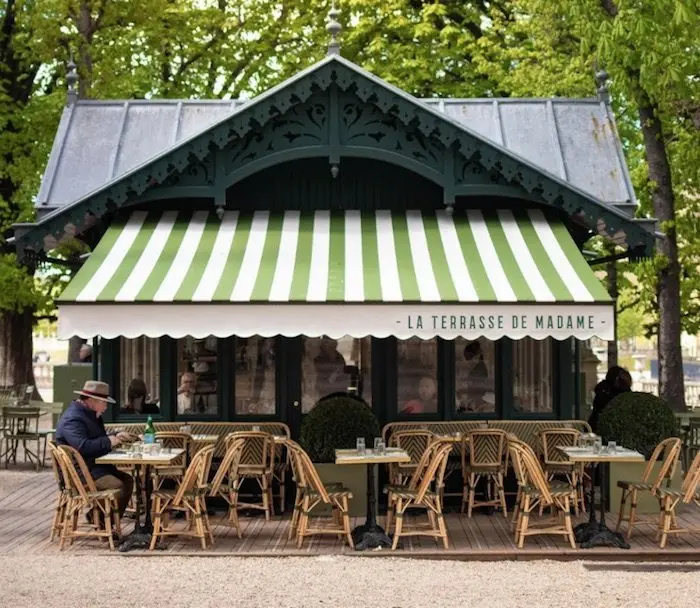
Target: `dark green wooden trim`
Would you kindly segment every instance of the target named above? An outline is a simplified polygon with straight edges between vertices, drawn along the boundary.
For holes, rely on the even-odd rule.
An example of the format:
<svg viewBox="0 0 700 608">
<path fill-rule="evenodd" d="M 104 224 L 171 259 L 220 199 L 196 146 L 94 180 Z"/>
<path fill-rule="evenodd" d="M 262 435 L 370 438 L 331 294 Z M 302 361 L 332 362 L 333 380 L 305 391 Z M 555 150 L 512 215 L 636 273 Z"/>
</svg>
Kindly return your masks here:
<svg viewBox="0 0 700 608">
<path fill-rule="evenodd" d="M 456 367 L 455 346 L 455 342 L 451 340 L 438 339 L 438 387 L 439 403 L 443 409 L 441 420 L 450 420 L 454 418 L 458 418 L 462 415 L 455 411 L 456 391 L 456 378 L 455 371 Z"/>
<path fill-rule="evenodd" d="M 482 196 L 497 197 L 514 198 L 522 200 L 527 200 L 542 206 L 542 201 L 533 196 L 524 195 L 522 189 L 515 186 L 509 186 L 498 184 L 491 185 L 487 184 L 469 184 L 463 185 L 453 186 L 454 197 L 467 197 Z"/>
<path fill-rule="evenodd" d="M 389 419 L 389 413 L 388 408 L 389 402 L 387 396 L 388 385 L 387 378 L 389 374 L 387 366 L 387 350 L 388 340 L 371 337 L 371 397 L 372 409 L 382 427 Z"/>
<path fill-rule="evenodd" d="M 559 419 L 573 419 L 577 417 L 576 374 L 576 366 L 574 357 L 572 340 L 568 339 L 563 341 L 554 341 L 555 345 L 555 358 L 558 362 L 558 373 L 556 385 L 557 391 L 557 411 Z"/>
<path fill-rule="evenodd" d="M 300 434 L 302 417 L 301 408 L 301 362 L 303 354 L 303 346 L 301 337 L 288 338 L 278 337 L 276 341 L 276 371 L 277 379 L 276 386 L 278 409 L 281 418 L 289 427 L 293 438 L 298 439 Z M 293 405 L 294 401 L 300 402 L 298 408 Z"/>
<path fill-rule="evenodd" d="M 100 375 L 99 354 L 99 338 L 93 338 L 92 343 L 92 380 L 98 380 Z"/>
<path fill-rule="evenodd" d="M 168 186 L 170 187 L 156 188 L 145 192 L 138 200 L 139 203 L 163 200 L 170 200 L 187 198 L 192 199 L 215 199 L 217 192 L 216 188 L 211 186 Z"/>
<path fill-rule="evenodd" d="M 121 396 L 119 394 L 119 362 L 120 358 L 119 347 L 119 338 L 116 339 L 102 340 L 102 344 L 99 350 L 100 362 L 98 379 L 109 384 L 112 389 L 112 393 L 119 404 Z M 104 415 L 105 422 L 112 422 L 118 418 L 118 403 L 108 407 Z"/>
<path fill-rule="evenodd" d="M 581 347 L 580 349 L 581 342 L 578 340 L 574 340 L 574 367 L 575 371 L 574 378 L 574 415 L 575 419 L 580 419 L 581 415 L 582 401 L 582 392 L 583 384 L 581 371 Z"/>
<path fill-rule="evenodd" d="M 329 162 L 331 165 L 338 164 L 340 161 L 342 148 L 340 142 L 340 116 L 341 114 L 339 96 L 340 92 L 337 85 L 332 84 L 329 89 L 330 98 L 329 103 L 329 119 L 328 123 L 329 133 L 328 137 L 330 150 L 329 155 Z"/>
<path fill-rule="evenodd" d="M 160 361 L 160 409 L 163 419 L 169 421 L 175 421 L 177 414 L 177 343 L 175 339 L 168 337 L 161 337 L 159 341 Z"/>
<path fill-rule="evenodd" d="M 230 337 L 217 339 L 217 396 L 218 416 L 220 420 L 227 421 L 233 420 L 233 410 L 235 406 L 234 395 L 235 375 L 233 365 L 233 353 L 235 353 L 235 339 Z"/>
<path fill-rule="evenodd" d="M 513 383 L 514 379 L 513 358 L 513 341 L 507 337 L 500 340 L 499 374 L 497 374 L 497 393 L 496 397 L 497 403 L 500 403 L 500 417 L 504 419 L 510 419 L 514 417 L 515 411 L 513 400 Z"/>
</svg>

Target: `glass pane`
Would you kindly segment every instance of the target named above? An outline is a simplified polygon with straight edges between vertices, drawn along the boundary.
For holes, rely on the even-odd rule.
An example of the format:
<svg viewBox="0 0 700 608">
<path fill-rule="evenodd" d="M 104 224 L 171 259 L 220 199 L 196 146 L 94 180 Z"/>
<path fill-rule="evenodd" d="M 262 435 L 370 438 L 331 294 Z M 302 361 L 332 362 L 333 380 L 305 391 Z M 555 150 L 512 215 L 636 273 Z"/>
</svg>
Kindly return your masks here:
<svg viewBox="0 0 700 608">
<path fill-rule="evenodd" d="M 337 340 L 324 336 L 320 338 L 303 338 L 302 373 L 302 413 L 308 413 L 320 399 L 332 393 L 354 391 L 371 405 L 371 338 L 356 339 L 346 336 Z"/>
<path fill-rule="evenodd" d="M 397 400 L 399 413 L 404 414 L 437 413 L 437 339 L 423 340 L 416 338 L 397 341 Z"/>
<path fill-rule="evenodd" d="M 217 403 L 217 389 L 218 385 L 217 370 L 217 337 L 210 336 L 204 339 L 197 339 L 189 337 L 177 340 L 178 352 L 178 370 L 177 415 L 217 414 L 218 410 Z"/>
<path fill-rule="evenodd" d="M 462 413 L 476 412 L 481 413 L 496 413 L 495 382 L 495 342 L 481 338 L 474 341 L 459 338 L 454 341 L 455 355 L 455 376 L 456 384 L 455 407 L 457 412 Z"/>
<path fill-rule="evenodd" d="M 126 414 L 159 414 L 160 360 L 159 340 L 145 337 L 133 339 L 120 338 L 120 378 L 119 397 L 121 406 L 120 412 Z"/>
<path fill-rule="evenodd" d="M 235 338 L 235 411 L 237 415 L 274 415 L 276 411 L 275 356 L 275 338 L 264 338 L 257 336 L 247 338 Z"/>
<path fill-rule="evenodd" d="M 548 338 L 540 341 L 529 338 L 513 341 L 513 401 L 515 410 L 521 412 L 553 412 L 552 388 L 553 384 L 552 371 L 552 340 Z"/>
</svg>

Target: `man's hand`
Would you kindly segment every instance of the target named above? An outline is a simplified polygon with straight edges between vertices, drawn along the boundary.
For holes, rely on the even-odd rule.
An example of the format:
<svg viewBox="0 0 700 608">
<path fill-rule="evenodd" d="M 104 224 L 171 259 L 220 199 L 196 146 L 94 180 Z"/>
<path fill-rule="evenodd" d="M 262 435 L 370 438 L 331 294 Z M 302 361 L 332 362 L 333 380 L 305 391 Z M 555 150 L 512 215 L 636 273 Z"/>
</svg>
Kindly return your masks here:
<svg viewBox="0 0 700 608">
<path fill-rule="evenodd" d="M 130 433 L 126 432 L 118 432 L 116 436 L 120 441 L 121 442 L 127 442 L 132 441 L 134 440 L 134 436 Z"/>
<path fill-rule="evenodd" d="M 118 435 L 111 435 L 113 436 L 109 436 L 110 443 L 112 448 L 116 447 L 121 444 L 121 440 Z"/>
</svg>

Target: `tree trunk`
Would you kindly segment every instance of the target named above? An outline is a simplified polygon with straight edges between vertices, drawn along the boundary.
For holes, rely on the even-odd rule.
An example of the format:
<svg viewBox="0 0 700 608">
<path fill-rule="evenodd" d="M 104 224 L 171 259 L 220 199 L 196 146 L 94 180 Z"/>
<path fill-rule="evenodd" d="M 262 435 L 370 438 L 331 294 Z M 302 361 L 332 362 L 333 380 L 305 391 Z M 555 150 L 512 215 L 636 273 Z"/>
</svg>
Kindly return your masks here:
<svg viewBox="0 0 700 608">
<path fill-rule="evenodd" d="M 658 115 L 658 109 L 642 89 L 639 96 L 639 113 L 644 142 L 650 182 L 654 184 L 652 199 L 654 214 L 661 224 L 661 230 L 664 236 L 659 239 L 658 251 L 665 259 L 665 264 L 659 272 L 657 290 L 659 313 L 658 348 L 659 378 L 659 394 L 674 410 L 684 411 L 686 406 L 685 402 L 684 379 L 681 343 L 680 265 L 678 257 L 677 234 L 675 224 L 675 204 L 671 172 L 662 125 Z"/>
<path fill-rule="evenodd" d="M 22 384 L 35 386 L 34 393 L 31 398 L 35 400 L 41 399 L 36 388 L 33 366 L 33 336 L 34 314 L 33 309 L 26 309 L 19 313 L 12 311 L 5 311 L 0 317 L 0 384 L 7 386 Z"/>
</svg>

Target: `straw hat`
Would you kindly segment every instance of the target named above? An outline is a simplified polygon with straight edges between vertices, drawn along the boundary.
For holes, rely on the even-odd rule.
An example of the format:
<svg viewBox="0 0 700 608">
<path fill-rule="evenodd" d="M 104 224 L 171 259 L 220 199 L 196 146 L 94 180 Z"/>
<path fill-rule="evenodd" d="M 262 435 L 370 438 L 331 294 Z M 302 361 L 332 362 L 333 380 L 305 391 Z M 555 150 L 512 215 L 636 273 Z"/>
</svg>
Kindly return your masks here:
<svg viewBox="0 0 700 608">
<path fill-rule="evenodd" d="M 82 396 L 97 399 L 109 403 L 117 403 L 114 399 L 109 396 L 110 390 L 109 384 L 103 382 L 90 380 L 85 382 L 83 389 L 75 391 L 73 392 Z"/>
</svg>

